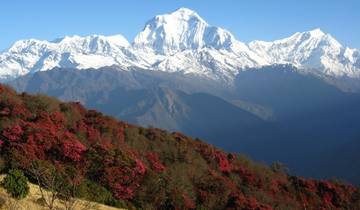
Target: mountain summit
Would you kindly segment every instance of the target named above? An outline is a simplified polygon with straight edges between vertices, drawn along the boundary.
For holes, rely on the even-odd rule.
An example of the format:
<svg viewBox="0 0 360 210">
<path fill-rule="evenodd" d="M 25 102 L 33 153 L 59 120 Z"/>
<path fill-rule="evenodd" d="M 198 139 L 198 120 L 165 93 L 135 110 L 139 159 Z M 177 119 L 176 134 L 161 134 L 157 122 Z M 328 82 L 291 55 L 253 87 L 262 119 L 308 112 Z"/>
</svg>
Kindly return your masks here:
<svg viewBox="0 0 360 210">
<path fill-rule="evenodd" d="M 192 74 L 214 80 L 223 81 L 230 85 L 240 71 L 251 68 L 279 64 L 290 64 L 297 67 L 301 71 L 310 73 L 320 77 L 341 78 L 360 78 L 360 54 L 358 50 L 344 47 L 329 34 L 324 33 L 319 29 L 295 34 L 287 38 L 271 42 L 255 41 L 246 44 L 237 40 L 229 31 L 209 24 L 194 11 L 186 8 L 181 8 L 171 13 L 156 16 L 147 22 L 143 30 L 135 38 L 131 45 L 122 35 L 110 36 L 93 35 L 84 37 L 77 36 L 67 37 L 51 42 L 32 39 L 18 41 L 6 51 L 0 54 L 0 80 L 10 80 L 23 75 L 40 71 L 50 70 L 55 67 L 83 69 L 117 65 L 122 69 L 137 68 L 170 72 L 178 72 L 184 74 Z"/>
<path fill-rule="evenodd" d="M 163 15 L 159 15 L 150 20 L 146 25 L 143 31 L 137 35 L 134 41 L 134 46 L 138 48 L 149 48 L 153 50 L 157 53 L 166 55 L 185 50 L 194 50 L 205 47 L 212 47 L 217 49 L 228 48 L 230 47 L 232 43 L 236 41 L 233 35 L 229 32 L 220 28 L 211 26 L 207 23 L 195 12 L 186 8 L 181 8 L 171 13 Z"/>
<path fill-rule="evenodd" d="M 319 29 L 313 30 L 301 33 L 296 33 L 288 38 L 277 40 L 273 42 L 254 41 L 249 44 L 250 48 L 260 56 L 266 59 L 267 62 L 272 63 L 288 63 L 301 68 L 310 69 L 316 69 L 320 71 L 319 73 L 324 73 L 335 77 L 340 76 L 359 77 L 359 65 L 354 62 L 354 61 L 359 59 L 349 53 L 350 48 L 345 48 L 334 38 L 329 34 L 325 33 Z"/>
</svg>

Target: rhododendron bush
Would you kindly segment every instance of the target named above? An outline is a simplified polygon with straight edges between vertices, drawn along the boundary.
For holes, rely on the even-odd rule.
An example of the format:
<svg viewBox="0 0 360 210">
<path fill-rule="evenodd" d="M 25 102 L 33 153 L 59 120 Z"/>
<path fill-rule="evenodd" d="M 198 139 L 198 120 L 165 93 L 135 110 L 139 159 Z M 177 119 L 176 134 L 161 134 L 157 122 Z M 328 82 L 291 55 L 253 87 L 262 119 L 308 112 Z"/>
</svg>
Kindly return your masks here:
<svg viewBox="0 0 360 210">
<path fill-rule="evenodd" d="M 50 97 L 38 95 L 18 94 L 9 87 L 0 85 L 0 152 L 5 172 L 16 167 L 25 171 L 27 175 L 31 174 L 30 168 L 34 162 L 41 161 L 52 166 L 58 171 L 69 175 L 66 183 L 76 184 L 79 188 L 77 196 L 119 207 L 131 209 L 255 209 L 259 210 L 282 209 L 360 209 L 359 202 L 360 194 L 358 189 L 350 185 L 333 181 L 320 181 L 291 176 L 280 170 L 275 171 L 264 165 L 255 163 L 237 154 L 229 154 L 199 140 L 194 140 L 178 132 L 170 133 L 160 129 L 139 127 L 105 116 L 94 110 L 88 110 L 78 103 L 63 103 Z"/>
</svg>

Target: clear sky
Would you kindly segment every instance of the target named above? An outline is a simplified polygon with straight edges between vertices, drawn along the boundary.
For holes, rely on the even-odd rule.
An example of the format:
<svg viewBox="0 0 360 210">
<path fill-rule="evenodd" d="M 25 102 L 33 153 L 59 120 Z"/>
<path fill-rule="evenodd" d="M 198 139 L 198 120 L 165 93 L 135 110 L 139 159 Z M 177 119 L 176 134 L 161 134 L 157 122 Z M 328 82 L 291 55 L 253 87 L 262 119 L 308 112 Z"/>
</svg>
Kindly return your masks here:
<svg viewBox="0 0 360 210">
<path fill-rule="evenodd" d="M 298 31 L 304 31 L 319 28 L 326 32 L 331 34 L 344 45 L 360 49 L 360 0 L 21 0 L 1 0 L 0 9 L 0 50 L 7 49 L 15 40 L 31 38 L 52 40 L 67 35 L 78 35 L 101 34 L 107 35 L 122 34 L 131 42 L 136 34 L 142 30 L 146 21 L 156 15 L 170 12 L 180 7 L 185 7 L 197 11 L 209 24 L 222 27 L 232 32 L 240 41 L 247 42 L 253 40 L 272 40 L 286 37 Z"/>
</svg>

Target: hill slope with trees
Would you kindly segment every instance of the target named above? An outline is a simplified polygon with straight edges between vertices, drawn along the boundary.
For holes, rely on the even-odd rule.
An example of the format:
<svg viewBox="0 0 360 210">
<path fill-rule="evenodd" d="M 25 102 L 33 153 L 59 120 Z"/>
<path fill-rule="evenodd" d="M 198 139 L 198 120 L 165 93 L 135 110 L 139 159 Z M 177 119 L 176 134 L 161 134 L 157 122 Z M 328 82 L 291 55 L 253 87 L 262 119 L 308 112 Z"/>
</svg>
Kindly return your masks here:
<svg viewBox="0 0 360 210">
<path fill-rule="evenodd" d="M 356 187 L 335 181 L 319 181 L 289 175 L 281 164 L 275 164 L 271 167 L 253 162 L 242 155 L 224 152 L 198 139 L 193 139 L 177 132 L 171 133 L 160 129 L 135 126 L 104 115 L 94 110 L 88 110 L 78 103 L 63 103 L 54 98 L 42 95 L 19 94 L 10 88 L 0 85 L 0 140 L 1 170 L 4 174 L 13 169 L 21 169 L 31 182 L 54 175 L 61 185 L 55 188 L 61 190 L 75 189 L 72 195 L 105 204 L 130 209 L 261 209 L 265 210 L 276 209 L 360 209 L 360 192 Z"/>
</svg>

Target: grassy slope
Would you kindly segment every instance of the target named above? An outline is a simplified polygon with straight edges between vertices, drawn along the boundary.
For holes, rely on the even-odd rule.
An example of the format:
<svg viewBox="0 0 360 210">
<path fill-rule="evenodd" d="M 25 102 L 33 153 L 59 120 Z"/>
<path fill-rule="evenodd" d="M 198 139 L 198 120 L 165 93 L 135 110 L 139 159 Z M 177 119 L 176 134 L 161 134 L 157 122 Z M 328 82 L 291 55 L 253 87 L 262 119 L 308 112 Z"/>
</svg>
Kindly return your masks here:
<svg viewBox="0 0 360 210">
<path fill-rule="evenodd" d="M 17 200 L 13 199 L 7 194 L 5 189 L 1 187 L 0 188 L 0 203 L 2 203 L 3 204 L 0 208 L 2 210 L 11 210 L 13 206 L 15 208 L 13 209 L 22 210 L 45 210 L 46 208 L 42 205 L 41 205 L 39 201 L 41 197 L 41 194 L 37 185 L 30 183 L 29 182 L 30 192 L 29 190 L 29 195 L 25 198 L 21 200 Z M 101 210 L 119 210 L 119 208 L 112 207 L 101 204 L 95 203 L 91 203 L 92 209 Z M 78 205 L 77 205 L 74 210 L 84 210 L 84 201 L 80 200 L 77 201 Z M 64 208 L 60 202 L 57 202 L 57 207 L 60 209 L 64 209 Z M 0 180 L 4 179 L 4 175 L 0 175 Z M 6 204 L 3 203 L 6 201 Z"/>
</svg>

